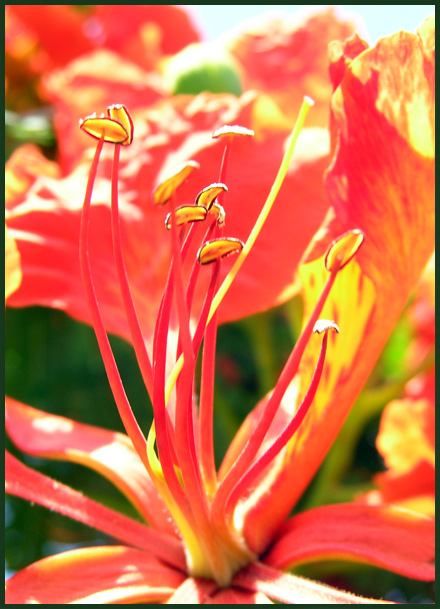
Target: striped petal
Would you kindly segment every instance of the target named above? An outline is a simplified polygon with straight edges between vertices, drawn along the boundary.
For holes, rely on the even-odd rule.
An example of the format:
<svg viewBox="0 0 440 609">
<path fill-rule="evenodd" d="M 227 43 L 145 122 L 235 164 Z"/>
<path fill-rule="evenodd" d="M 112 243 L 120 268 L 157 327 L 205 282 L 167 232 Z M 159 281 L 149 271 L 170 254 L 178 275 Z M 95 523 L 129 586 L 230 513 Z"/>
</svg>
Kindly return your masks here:
<svg viewBox="0 0 440 609">
<path fill-rule="evenodd" d="M 146 520 L 158 529 L 172 533 L 174 531 L 169 522 L 169 514 L 164 505 L 137 454 L 127 436 L 100 428 L 82 424 L 66 418 L 45 413 L 6 397 L 5 403 L 6 413 L 6 430 L 12 440 L 19 449 L 30 455 L 76 462 L 91 468 L 107 478 L 122 491 Z"/>
<path fill-rule="evenodd" d="M 145 552 L 120 546 L 73 550 L 40 560 L 16 574 L 6 583 L 6 604 L 123 604 L 160 602 L 167 599 L 180 584 L 185 576 L 181 573 L 165 566 L 159 561 Z"/>
<path fill-rule="evenodd" d="M 32 501 L 57 512 L 102 531 L 129 545 L 143 549 L 172 565 L 182 569 L 185 565 L 184 555 L 180 542 L 173 537 L 147 527 L 84 496 L 80 493 L 46 476 L 27 467 L 6 451 L 6 492 L 13 495 Z"/>
<path fill-rule="evenodd" d="M 342 504 L 316 508 L 296 515 L 285 524 L 264 562 L 275 568 L 288 569 L 300 563 L 330 559 L 344 559 L 364 562 L 397 572 L 407 577 L 430 581 L 435 578 L 434 558 L 435 554 L 434 539 L 434 520 L 403 509 L 385 506 L 368 506 L 353 504 Z"/>
</svg>

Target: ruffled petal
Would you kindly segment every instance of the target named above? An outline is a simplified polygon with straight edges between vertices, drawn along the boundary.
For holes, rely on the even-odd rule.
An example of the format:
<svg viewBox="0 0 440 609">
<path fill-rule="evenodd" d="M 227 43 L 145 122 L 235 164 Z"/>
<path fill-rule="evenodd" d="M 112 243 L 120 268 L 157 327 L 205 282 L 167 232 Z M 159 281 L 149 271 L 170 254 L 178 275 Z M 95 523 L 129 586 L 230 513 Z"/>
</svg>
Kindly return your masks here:
<svg viewBox="0 0 440 609">
<path fill-rule="evenodd" d="M 254 563 L 241 571 L 234 577 L 233 585 L 250 591 L 261 592 L 270 598 L 286 604 L 394 604 L 389 602 L 359 597 L 303 578 L 278 571 L 260 563 Z"/>
<path fill-rule="evenodd" d="M 127 436 L 100 428 L 82 424 L 66 418 L 45 413 L 6 397 L 5 403 L 6 411 L 5 415 L 6 431 L 16 446 L 25 453 L 35 456 L 71 461 L 90 467 L 107 478 L 122 491 L 146 520 L 156 528 L 174 534 L 174 528 L 169 524 L 170 517 L 154 485 Z"/>
<path fill-rule="evenodd" d="M 14 239 L 10 236 L 6 225 L 5 226 L 5 300 L 19 287 L 22 277 L 20 262 L 20 256 Z"/>
<path fill-rule="evenodd" d="M 344 559 L 365 562 L 396 572 L 407 577 L 431 581 L 436 577 L 434 564 L 435 548 L 434 520 L 403 509 L 386 506 L 368 506 L 353 504 L 342 504 L 316 508 L 296 515 L 284 525 L 264 562 L 275 568 L 285 569 L 304 562 L 326 559 Z"/>
<path fill-rule="evenodd" d="M 27 467 L 6 451 L 5 461 L 6 469 L 6 492 L 39 504 L 104 532 L 134 547 L 139 547 L 160 558 L 170 564 L 182 569 L 186 566 L 181 543 L 173 537 L 161 532 L 150 529 L 126 516 L 118 513 L 84 496 L 80 493 L 46 476 Z"/>
<path fill-rule="evenodd" d="M 181 573 L 165 566 L 148 553 L 125 547 L 116 546 L 73 550 L 40 560 L 14 575 L 6 584 L 6 604 L 126 604 L 161 601 L 166 600 L 180 584 L 185 576 Z"/>
</svg>

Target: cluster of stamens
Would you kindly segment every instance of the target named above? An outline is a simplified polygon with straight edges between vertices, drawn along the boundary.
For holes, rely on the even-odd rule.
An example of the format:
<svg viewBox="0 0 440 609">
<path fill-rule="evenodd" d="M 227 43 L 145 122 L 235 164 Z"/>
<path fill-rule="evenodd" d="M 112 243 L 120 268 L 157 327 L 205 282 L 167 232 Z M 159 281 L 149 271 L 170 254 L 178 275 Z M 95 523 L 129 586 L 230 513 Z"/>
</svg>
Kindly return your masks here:
<svg viewBox="0 0 440 609">
<path fill-rule="evenodd" d="M 254 481 L 284 448 L 305 418 L 316 394 L 324 365 L 329 330 L 340 332 L 336 323 L 318 319 L 337 274 L 355 255 L 364 237 L 360 230 L 351 230 L 340 237 L 329 248 L 325 262 L 329 278 L 312 314 L 290 356 L 272 393 L 239 456 L 226 474 L 220 479 L 215 468 L 212 431 L 217 309 L 253 245 L 270 210 L 288 167 L 295 142 L 310 104 L 307 100 L 292 135 L 286 156 L 264 207 L 246 242 L 223 235 L 226 215 L 222 200 L 229 188 L 225 185 L 228 159 L 233 138 L 253 136 L 252 130 L 236 126 L 226 126 L 214 132 L 213 138 L 227 138 L 218 182 L 209 185 L 197 194 L 194 204 L 176 205 L 177 190 L 199 166 L 190 159 L 155 187 L 152 202 L 158 206 L 168 204 L 172 207 L 165 219 L 165 227 L 171 232 L 172 262 L 157 316 L 151 358 L 147 351 L 132 297 L 123 257 L 118 206 L 118 170 L 120 145 L 129 145 L 133 138 L 133 123 L 124 105 L 109 106 L 106 115 L 86 117 L 80 124 L 81 129 L 99 140 L 91 169 L 85 197 L 81 226 L 80 257 L 83 280 L 94 327 L 109 380 L 122 420 L 133 445 L 173 518 L 185 547 L 189 572 L 193 575 L 214 578 L 219 585 L 226 585 L 238 569 L 255 558 L 234 522 L 234 511 L 242 496 L 248 495 Z M 138 425 L 126 396 L 108 340 L 96 296 L 88 256 L 89 214 L 93 187 L 100 155 L 104 142 L 115 144 L 112 177 L 111 201 L 113 246 L 119 283 L 135 352 L 154 411 L 154 423 L 146 438 Z M 261 447 L 287 388 L 297 372 L 300 361 L 312 332 L 323 333 L 320 355 L 307 392 L 290 422 L 265 452 L 261 453 Z M 200 266 L 212 264 L 211 277 L 203 305 L 197 316 L 193 311 L 193 298 Z M 187 257 L 196 226 L 204 222 L 208 224 L 186 285 L 182 269 Z M 172 373 L 166 379 L 166 366 L 170 353 L 168 342 L 173 303 L 177 310 L 180 329 Z M 220 285 L 221 259 L 237 254 L 236 261 Z M 203 342 L 199 400 L 196 404 L 195 365 Z M 191 331 L 190 318 L 196 319 L 195 329 Z"/>
</svg>

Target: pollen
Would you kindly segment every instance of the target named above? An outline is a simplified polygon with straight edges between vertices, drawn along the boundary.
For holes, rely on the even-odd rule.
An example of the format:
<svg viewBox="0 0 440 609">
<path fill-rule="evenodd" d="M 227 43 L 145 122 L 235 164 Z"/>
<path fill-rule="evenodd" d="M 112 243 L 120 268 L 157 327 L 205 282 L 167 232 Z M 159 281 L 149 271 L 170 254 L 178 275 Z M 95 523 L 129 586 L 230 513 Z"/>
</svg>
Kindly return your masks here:
<svg viewBox="0 0 440 609">
<path fill-rule="evenodd" d="M 320 334 L 329 330 L 332 330 L 339 334 L 340 332 L 338 325 L 333 321 L 331 320 L 321 319 L 317 321 L 316 322 L 313 328 L 313 332 L 316 333 Z"/>
<path fill-rule="evenodd" d="M 244 136 L 253 137 L 255 134 L 253 130 L 240 126 L 236 125 L 230 126 L 232 125 L 226 125 L 216 130 L 212 135 L 212 138 L 216 139 L 217 138 L 227 136 Z"/>
</svg>

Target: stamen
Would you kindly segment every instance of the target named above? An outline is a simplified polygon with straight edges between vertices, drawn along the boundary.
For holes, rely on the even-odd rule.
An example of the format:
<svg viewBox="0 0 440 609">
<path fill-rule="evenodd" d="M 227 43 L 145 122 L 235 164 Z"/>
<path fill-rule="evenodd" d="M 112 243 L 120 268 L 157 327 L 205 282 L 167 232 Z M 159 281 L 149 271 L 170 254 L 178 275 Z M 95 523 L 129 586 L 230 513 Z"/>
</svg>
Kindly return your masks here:
<svg viewBox="0 0 440 609">
<path fill-rule="evenodd" d="M 247 471 L 236 485 L 230 494 L 224 507 L 224 513 L 223 518 L 228 519 L 239 499 L 246 494 L 246 491 L 255 479 L 280 452 L 292 437 L 303 421 L 312 404 L 317 391 L 322 374 L 324 365 L 328 339 L 328 331 L 332 330 L 339 333 L 339 329 L 335 322 L 327 320 L 318 320 L 315 325 L 313 333 L 321 333 L 325 331 L 317 364 L 309 387 L 304 398 L 295 413 L 292 419 L 271 446 Z"/>
<path fill-rule="evenodd" d="M 253 130 L 237 125 L 225 125 L 213 132 L 212 137 L 214 139 L 221 137 L 230 136 L 244 136 L 253 137 L 255 134 Z"/>
<path fill-rule="evenodd" d="M 204 243 L 197 253 L 197 259 L 200 265 L 210 264 L 224 258 L 242 251 L 244 244 L 241 240 L 234 238 L 218 238 Z"/>
<path fill-rule="evenodd" d="M 122 144 L 128 142 L 129 134 L 122 124 L 115 120 L 102 115 L 98 117 L 94 114 L 79 121 L 79 125 L 81 129 L 93 137 L 97 139 L 103 138 L 103 141 L 115 144 Z"/>
<path fill-rule="evenodd" d="M 168 177 L 160 182 L 155 189 L 153 193 L 153 200 L 154 204 L 161 206 L 167 203 L 171 198 L 173 194 L 177 189 L 191 174 L 195 169 L 199 169 L 199 165 L 196 161 L 190 160 L 181 165 Z"/>
<path fill-rule="evenodd" d="M 118 175 L 120 146 L 115 146 L 112 174 L 111 205 L 112 223 L 112 234 L 114 255 L 120 287 L 133 344 L 141 373 L 151 400 L 153 396 L 153 372 L 151 362 L 147 352 L 142 332 L 135 308 L 129 284 L 123 255 L 118 200 Z M 118 112 L 121 113 L 123 107 L 118 107 Z M 125 115 L 129 116 L 127 112 L 124 107 Z"/>
<path fill-rule="evenodd" d="M 213 203 L 210 208 L 208 212 L 209 214 L 214 216 L 216 218 L 217 222 L 217 226 L 219 229 L 223 229 L 225 225 L 225 216 L 226 216 L 224 208 L 218 203 Z"/>
<path fill-rule="evenodd" d="M 334 270 L 340 270 L 345 267 L 355 255 L 364 241 L 364 235 L 362 231 L 358 229 L 352 229 L 335 239 L 330 245 L 325 258 L 325 265 L 327 270 L 331 272 Z"/>
</svg>

